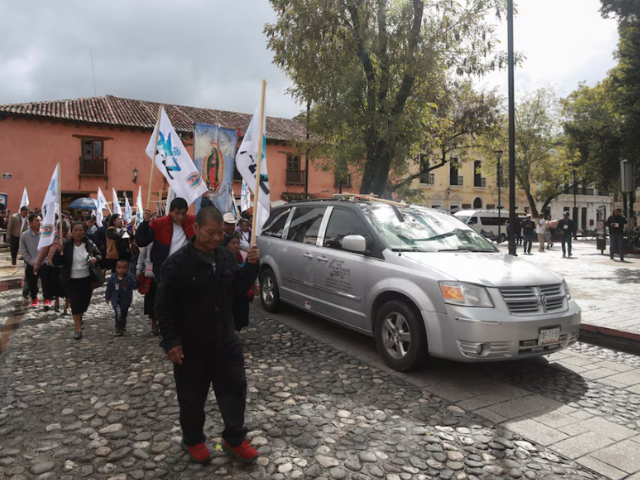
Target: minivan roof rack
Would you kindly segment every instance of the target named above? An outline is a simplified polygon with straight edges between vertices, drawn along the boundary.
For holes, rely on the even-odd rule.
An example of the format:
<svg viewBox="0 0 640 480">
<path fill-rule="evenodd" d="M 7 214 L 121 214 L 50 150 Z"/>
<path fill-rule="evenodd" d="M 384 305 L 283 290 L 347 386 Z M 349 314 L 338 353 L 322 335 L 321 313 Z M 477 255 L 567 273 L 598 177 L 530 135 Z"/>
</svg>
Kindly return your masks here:
<svg viewBox="0 0 640 480">
<path fill-rule="evenodd" d="M 373 194 L 366 195 L 350 193 L 348 194 L 334 194 L 334 197 L 338 197 L 341 198 L 345 197 L 352 198 L 356 198 L 373 202 L 377 202 L 392 205 L 404 207 L 410 206 L 403 202 L 396 202 L 384 199 L 376 198 L 378 197 Z"/>
</svg>

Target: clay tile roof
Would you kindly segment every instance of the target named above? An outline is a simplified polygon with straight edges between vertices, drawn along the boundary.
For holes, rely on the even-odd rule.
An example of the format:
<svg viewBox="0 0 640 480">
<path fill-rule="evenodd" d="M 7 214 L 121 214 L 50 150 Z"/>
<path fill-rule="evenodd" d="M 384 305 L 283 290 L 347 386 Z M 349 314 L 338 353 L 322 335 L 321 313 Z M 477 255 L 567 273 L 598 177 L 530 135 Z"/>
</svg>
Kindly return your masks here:
<svg viewBox="0 0 640 480">
<path fill-rule="evenodd" d="M 64 100 L 0 105 L 0 114 L 56 119 L 58 120 L 106 125 L 152 129 L 156 122 L 159 104 L 152 102 L 109 96 Z M 193 123 L 215 124 L 219 121 L 223 127 L 238 128 L 244 134 L 251 120 L 251 115 L 228 111 L 164 104 L 165 109 L 175 129 L 180 132 L 193 132 Z M 294 119 L 267 117 L 267 136 L 268 140 L 285 141 L 303 137 L 306 133 L 304 125 Z"/>
</svg>

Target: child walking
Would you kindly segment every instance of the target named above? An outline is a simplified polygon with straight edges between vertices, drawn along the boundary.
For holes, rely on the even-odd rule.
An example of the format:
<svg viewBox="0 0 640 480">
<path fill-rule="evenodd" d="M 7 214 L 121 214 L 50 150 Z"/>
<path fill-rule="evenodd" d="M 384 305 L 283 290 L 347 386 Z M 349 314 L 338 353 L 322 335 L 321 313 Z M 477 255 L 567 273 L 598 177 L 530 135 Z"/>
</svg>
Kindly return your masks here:
<svg viewBox="0 0 640 480">
<path fill-rule="evenodd" d="M 129 262 L 126 260 L 119 260 L 116 264 L 116 271 L 109 280 L 106 291 L 106 303 L 111 303 L 115 312 L 115 329 L 114 336 L 122 336 L 126 327 L 127 315 L 133 299 L 133 292 L 137 287 L 137 283 L 134 275 L 129 272 Z"/>
</svg>

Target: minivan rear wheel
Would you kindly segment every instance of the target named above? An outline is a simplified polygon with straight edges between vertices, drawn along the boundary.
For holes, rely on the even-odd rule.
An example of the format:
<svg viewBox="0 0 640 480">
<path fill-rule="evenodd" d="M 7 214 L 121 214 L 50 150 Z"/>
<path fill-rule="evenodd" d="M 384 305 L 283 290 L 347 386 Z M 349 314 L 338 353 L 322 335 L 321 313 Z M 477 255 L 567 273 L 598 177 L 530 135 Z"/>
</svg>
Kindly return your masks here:
<svg viewBox="0 0 640 480">
<path fill-rule="evenodd" d="M 279 297 L 279 292 L 274 273 L 271 269 L 265 269 L 262 273 L 260 279 L 260 296 L 262 305 L 265 310 L 270 313 L 276 313 L 279 307 L 280 302 Z"/>
<path fill-rule="evenodd" d="M 391 300 L 383 305 L 376 318 L 375 339 L 379 351 L 387 365 L 395 370 L 404 372 L 423 364 L 426 360 L 428 351 L 426 333 L 422 320 L 412 307 L 400 300 Z"/>
</svg>

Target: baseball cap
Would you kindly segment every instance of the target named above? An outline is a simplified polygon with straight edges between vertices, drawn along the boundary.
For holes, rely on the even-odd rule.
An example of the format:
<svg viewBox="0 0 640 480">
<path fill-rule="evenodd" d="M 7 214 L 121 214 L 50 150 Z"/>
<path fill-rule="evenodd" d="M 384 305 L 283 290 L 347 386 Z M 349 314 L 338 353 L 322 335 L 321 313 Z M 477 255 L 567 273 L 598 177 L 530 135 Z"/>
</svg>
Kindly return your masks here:
<svg viewBox="0 0 640 480">
<path fill-rule="evenodd" d="M 569 215 L 570 214 L 569 211 L 565 211 L 564 213 L 563 211 L 563 215 Z"/>
<path fill-rule="evenodd" d="M 527 214 L 526 217 L 531 217 L 532 215 L 531 214 Z"/>
<path fill-rule="evenodd" d="M 236 222 L 234 217 L 232 213 L 226 213 L 223 217 L 224 223 L 231 223 L 235 224 Z"/>
</svg>

